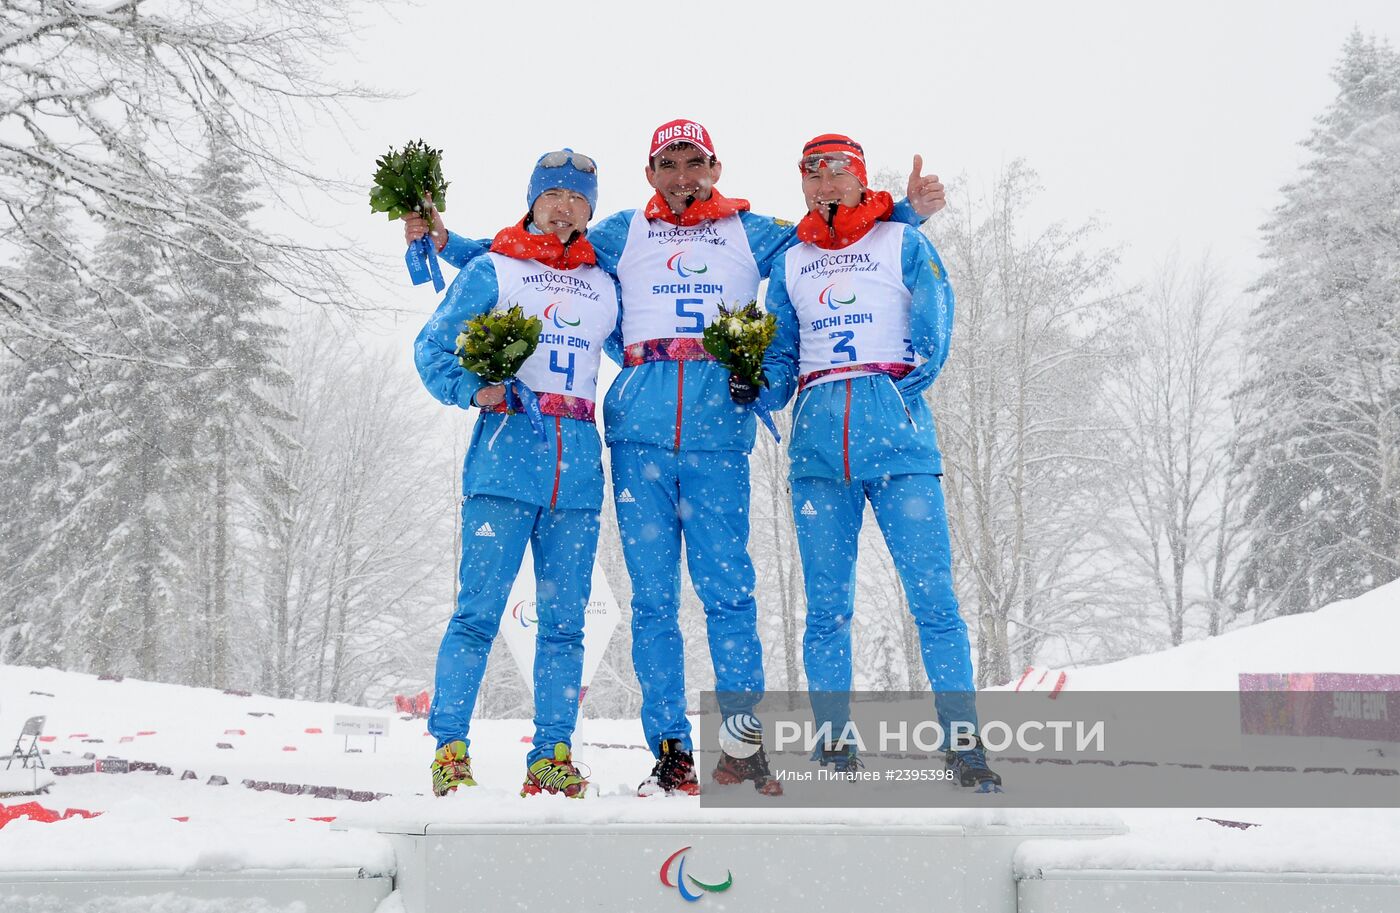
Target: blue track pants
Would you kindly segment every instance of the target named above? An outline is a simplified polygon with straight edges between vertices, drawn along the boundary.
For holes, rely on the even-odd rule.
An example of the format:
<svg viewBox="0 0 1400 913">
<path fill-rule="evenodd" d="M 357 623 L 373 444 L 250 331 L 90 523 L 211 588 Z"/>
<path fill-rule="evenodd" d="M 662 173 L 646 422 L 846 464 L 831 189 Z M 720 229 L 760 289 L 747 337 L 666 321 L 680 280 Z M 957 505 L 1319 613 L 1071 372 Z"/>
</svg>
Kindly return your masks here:
<svg viewBox="0 0 1400 913">
<path fill-rule="evenodd" d="M 554 510 L 511 499 L 478 494 L 465 500 L 462 509 L 462 548 L 457 605 L 440 646 L 436 667 L 435 690 L 427 728 L 440 746 L 458 738 L 467 742 L 472 714 L 489 653 L 527 544 L 533 548 L 538 618 L 534 667 L 535 735 L 526 763 L 551 754 L 556 742 L 570 744 L 578 713 L 583 660 L 583 626 L 590 591 L 599 530 L 598 511 L 578 509 Z"/>
</svg>

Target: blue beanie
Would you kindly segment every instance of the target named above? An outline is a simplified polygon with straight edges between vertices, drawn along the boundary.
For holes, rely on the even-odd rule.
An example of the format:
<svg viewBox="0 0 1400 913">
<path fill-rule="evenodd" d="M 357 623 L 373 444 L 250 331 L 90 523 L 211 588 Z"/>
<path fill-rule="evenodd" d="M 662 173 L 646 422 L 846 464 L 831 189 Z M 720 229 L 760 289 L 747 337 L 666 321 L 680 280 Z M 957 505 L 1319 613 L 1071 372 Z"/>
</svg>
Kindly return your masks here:
<svg viewBox="0 0 1400 913">
<path fill-rule="evenodd" d="M 527 193 L 527 205 L 532 212 L 535 201 L 545 191 L 558 188 L 577 193 L 586 199 L 590 208 L 590 217 L 597 209 L 597 182 L 596 165 L 592 171 L 581 170 L 575 166 L 573 150 L 566 147 L 558 152 L 547 153 L 540 157 L 532 173 Z M 561 157 L 562 152 L 564 161 L 556 167 L 545 167 L 544 159 Z"/>
</svg>

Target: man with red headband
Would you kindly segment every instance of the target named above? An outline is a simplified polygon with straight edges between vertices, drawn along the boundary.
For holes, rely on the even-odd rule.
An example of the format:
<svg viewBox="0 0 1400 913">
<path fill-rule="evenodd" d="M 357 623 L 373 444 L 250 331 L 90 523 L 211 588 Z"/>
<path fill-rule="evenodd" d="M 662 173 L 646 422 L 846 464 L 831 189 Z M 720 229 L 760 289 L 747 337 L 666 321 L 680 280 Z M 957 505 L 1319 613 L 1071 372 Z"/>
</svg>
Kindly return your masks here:
<svg viewBox="0 0 1400 913">
<path fill-rule="evenodd" d="M 989 769 L 977 732 L 969 640 L 952 586 L 949 533 L 940 481 L 942 466 L 932 414 L 924 395 L 946 360 L 953 323 L 953 293 L 936 250 L 920 231 L 889 219 L 894 206 L 889 194 L 868 190 L 863 147 L 847 136 L 826 133 L 805 144 L 799 164 L 808 213 L 797 226 L 801 244 L 784 252 L 773 265 L 765 306 L 778 320 L 778 332 L 765 358 L 765 403 L 777 410 L 797 394 L 790 451 L 790 481 L 807 600 L 804 661 L 816 723 L 839 735 L 848 723 L 852 672 L 851 626 L 857 577 L 857 546 L 865 504 L 868 500 L 893 558 L 918 630 L 924 666 L 936 695 L 936 712 L 945 737 L 945 761 L 963 786 L 1000 792 L 1000 777 Z M 862 766 L 854 747 L 832 735 L 814 758 L 843 772 Z"/>
<path fill-rule="evenodd" d="M 703 605 L 720 709 L 725 717 L 752 711 L 764 690 L 761 644 L 757 632 L 754 568 L 747 551 L 750 480 L 749 457 L 756 429 L 751 408 L 759 390 L 733 378 L 702 348 L 702 333 L 722 302 L 735 306 L 756 299 L 758 285 L 781 252 L 797 242 L 793 224 L 750 213 L 748 201 L 726 197 L 714 189 L 723 169 L 706 128 L 683 118 L 659 126 L 652 135 L 645 174 L 655 193 L 643 209 L 619 212 L 596 223 L 588 233 L 600 266 L 617 276 L 622 291 L 624 368 L 604 399 L 605 437 L 610 448 L 613 491 L 624 555 L 632 583 L 633 660 L 642 693 L 642 724 L 656 763 L 637 791 L 643 795 L 699 792 L 686 709 L 683 642 L 678 621 L 682 547 L 693 585 Z M 743 760 L 723 754 L 712 776 L 722 786 L 749 781 L 764 795 L 780 795 L 763 750 Z M 915 224 L 944 205 L 943 187 L 936 176 L 922 176 L 918 157 L 909 184 L 910 202 L 897 206 L 896 217 Z M 457 266 L 475 254 L 480 246 L 447 231 L 435 214 L 433 233 L 445 259 Z M 414 215 L 404 232 L 410 243 L 429 229 L 427 222 Z"/>
</svg>

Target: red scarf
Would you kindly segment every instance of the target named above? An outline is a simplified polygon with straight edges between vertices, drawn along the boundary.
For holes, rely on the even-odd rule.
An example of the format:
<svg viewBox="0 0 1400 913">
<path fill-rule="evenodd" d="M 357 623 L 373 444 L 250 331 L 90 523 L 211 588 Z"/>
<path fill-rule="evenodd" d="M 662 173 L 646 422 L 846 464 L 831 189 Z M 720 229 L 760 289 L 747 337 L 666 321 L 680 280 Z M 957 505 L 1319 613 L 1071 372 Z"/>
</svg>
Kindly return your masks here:
<svg viewBox="0 0 1400 913">
<path fill-rule="evenodd" d="M 874 192 L 867 191 L 862 202 L 853 208 L 840 205 L 830 225 L 820 211 L 809 211 L 798 224 L 798 236 L 800 240 L 828 250 L 841 249 L 857 242 L 869 232 L 876 222 L 888 220 L 893 210 L 893 200 L 890 194 L 884 191 Z"/>
<path fill-rule="evenodd" d="M 586 237 L 580 236 L 567 246 L 553 233 L 534 234 L 527 230 L 523 219 L 516 225 L 503 229 L 495 235 L 490 248 L 491 252 L 517 259 L 532 259 L 554 269 L 567 271 L 583 265 L 592 265 L 596 263 L 596 254 Z"/>
<path fill-rule="evenodd" d="M 682 214 L 676 214 L 658 191 L 647 203 L 644 215 L 648 219 L 657 219 L 681 226 L 693 226 L 705 220 L 716 220 L 750 209 L 749 201 L 742 199 L 732 199 L 725 197 L 713 189 L 709 198 L 705 200 L 695 200 Z"/>
</svg>

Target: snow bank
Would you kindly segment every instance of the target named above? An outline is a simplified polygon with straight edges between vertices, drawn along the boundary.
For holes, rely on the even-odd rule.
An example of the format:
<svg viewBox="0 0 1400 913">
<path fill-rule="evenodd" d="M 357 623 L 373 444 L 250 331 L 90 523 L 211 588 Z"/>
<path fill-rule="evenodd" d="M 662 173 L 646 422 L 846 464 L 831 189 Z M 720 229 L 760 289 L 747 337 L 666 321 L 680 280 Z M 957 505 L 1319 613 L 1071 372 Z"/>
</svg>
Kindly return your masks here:
<svg viewBox="0 0 1400 913">
<path fill-rule="evenodd" d="M 229 872 L 244 870 L 312 870 L 341 869 L 361 870 L 368 876 L 393 874 L 395 861 L 388 839 L 367 831 L 334 831 L 321 822 L 180 821 L 152 819 L 139 812 L 117 809 L 96 818 L 43 823 L 22 819 L 11 822 L 3 831 L 0 855 L 0 872 L 70 871 L 101 872 L 136 870 L 188 873 Z"/>
<path fill-rule="evenodd" d="M 1282 812 L 1253 810 L 1236 813 L 1247 822 L 1262 822 L 1255 826 L 1241 829 L 1186 817 L 1180 820 L 1158 821 L 1127 834 L 1086 841 L 1032 839 L 1019 845 L 1015 855 L 1016 873 L 1021 877 L 1035 877 L 1044 870 L 1115 870 L 1354 874 L 1400 876 L 1400 853 L 1395 835 L 1400 834 L 1400 812 L 1389 810 Z"/>
<path fill-rule="evenodd" d="M 1076 690 L 1160 690 L 1164 691 L 1237 690 L 1239 673 L 1316 672 L 1382 674 L 1400 674 L 1400 655 L 1394 646 L 1400 642 L 1400 579 L 1350 600 L 1339 601 L 1309 614 L 1284 617 L 1156 653 L 1139 656 L 1112 663 L 1069 669 L 1064 688 Z"/>
</svg>

